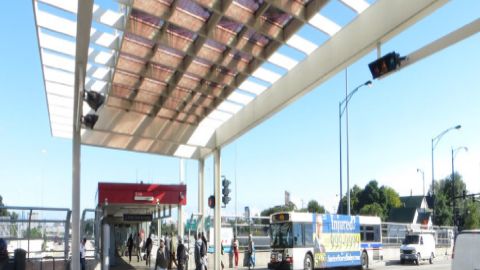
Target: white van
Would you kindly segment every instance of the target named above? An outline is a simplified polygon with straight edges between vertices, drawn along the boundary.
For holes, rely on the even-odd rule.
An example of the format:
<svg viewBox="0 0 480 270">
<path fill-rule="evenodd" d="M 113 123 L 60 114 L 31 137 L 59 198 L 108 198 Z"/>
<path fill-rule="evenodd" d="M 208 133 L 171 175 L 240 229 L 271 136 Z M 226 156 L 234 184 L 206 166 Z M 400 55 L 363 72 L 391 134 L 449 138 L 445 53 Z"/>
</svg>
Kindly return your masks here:
<svg viewBox="0 0 480 270">
<path fill-rule="evenodd" d="M 417 233 L 413 232 L 406 235 L 403 243 L 400 248 L 400 261 L 402 265 L 407 261 L 411 261 L 418 265 L 421 260 L 428 260 L 431 265 L 435 256 L 435 241 L 433 233 Z"/>
<path fill-rule="evenodd" d="M 457 235 L 452 256 L 452 270 L 480 270 L 480 230 L 465 230 Z"/>
</svg>

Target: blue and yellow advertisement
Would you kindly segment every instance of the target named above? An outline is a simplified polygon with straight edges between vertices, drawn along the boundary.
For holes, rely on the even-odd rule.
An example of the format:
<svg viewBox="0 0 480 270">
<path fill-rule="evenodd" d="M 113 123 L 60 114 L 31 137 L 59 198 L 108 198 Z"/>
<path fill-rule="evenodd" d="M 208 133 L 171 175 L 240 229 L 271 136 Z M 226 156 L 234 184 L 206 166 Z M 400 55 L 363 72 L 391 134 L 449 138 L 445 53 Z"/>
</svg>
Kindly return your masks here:
<svg viewBox="0 0 480 270">
<path fill-rule="evenodd" d="M 320 268 L 344 266 L 352 266 L 361 264 L 360 257 L 360 229 L 359 218 L 355 216 L 335 215 L 326 214 L 324 215 L 319 214 L 319 215 L 314 214 L 312 224 L 313 228 L 314 250 L 314 263 L 316 268 Z"/>
</svg>

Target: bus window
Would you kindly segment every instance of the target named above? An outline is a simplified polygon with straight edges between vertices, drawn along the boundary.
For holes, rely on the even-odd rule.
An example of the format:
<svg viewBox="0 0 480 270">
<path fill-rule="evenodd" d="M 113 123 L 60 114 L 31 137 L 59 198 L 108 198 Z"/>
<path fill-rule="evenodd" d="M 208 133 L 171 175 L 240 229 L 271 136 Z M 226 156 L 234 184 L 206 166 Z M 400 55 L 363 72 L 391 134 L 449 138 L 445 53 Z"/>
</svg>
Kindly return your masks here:
<svg viewBox="0 0 480 270">
<path fill-rule="evenodd" d="M 310 222 L 310 224 L 306 223 L 305 225 L 304 223 L 304 230 L 305 246 L 310 247 L 312 247 L 314 243 L 313 240 L 313 226 Z"/>
<path fill-rule="evenodd" d="M 293 244 L 295 247 L 300 246 L 304 246 L 303 232 L 302 228 L 303 228 L 302 224 L 296 223 L 294 223 L 293 226 Z"/>
</svg>

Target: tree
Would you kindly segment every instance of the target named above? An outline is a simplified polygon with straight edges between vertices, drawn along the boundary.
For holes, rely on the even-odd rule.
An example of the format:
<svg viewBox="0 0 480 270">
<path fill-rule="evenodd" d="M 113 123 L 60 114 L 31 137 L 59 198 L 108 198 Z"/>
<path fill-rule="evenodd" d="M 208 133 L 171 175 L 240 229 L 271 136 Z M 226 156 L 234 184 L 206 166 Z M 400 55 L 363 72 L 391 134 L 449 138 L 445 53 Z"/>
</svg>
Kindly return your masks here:
<svg viewBox="0 0 480 270">
<path fill-rule="evenodd" d="M 8 216 L 8 213 L 6 209 L 0 209 L 0 216 Z M 4 207 L 2 206 L 4 206 L 3 199 L 3 198 L 0 194 L 0 206 Z"/>
<path fill-rule="evenodd" d="M 388 217 L 390 210 L 395 207 L 399 207 L 401 203 L 398 193 L 392 188 L 385 186 L 379 187 L 377 180 L 372 180 L 362 189 L 356 185 L 350 190 L 351 202 L 351 214 L 354 215 L 363 214 L 376 215 L 380 217 L 384 220 Z M 341 205 L 338 213 L 347 214 L 347 198 L 345 195 L 341 201 Z"/>
<path fill-rule="evenodd" d="M 466 185 L 463 180 L 461 175 L 457 173 L 454 173 L 454 178 L 455 185 L 453 186 L 452 176 L 450 175 L 443 179 L 434 182 L 435 198 L 435 210 L 434 223 L 435 225 L 446 226 L 453 225 L 453 203 L 454 197 L 460 196 L 466 188 Z M 460 199 L 455 199 L 456 205 L 456 209 L 457 213 L 464 213 L 464 204 L 462 204 Z M 457 217 L 463 220 L 464 216 Z"/>
<path fill-rule="evenodd" d="M 476 229 L 480 228 L 480 206 L 478 202 L 468 202 L 467 204 L 465 220 L 463 229 Z"/>
<path fill-rule="evenodd" d="M 307 208 L 309 213 L 325 213 L 325 208 L 319 204 L 316 200 L 313 200 L 309 201 Z"/>
<path fill-rule="evenodd" d="M 384 210 L 381 205 L 375 202 L 376 203 L 369 204 L 364 206 L 360 209 L 360 213 L 361 215 L 372 216 L 378 216 L 383 217 L 384 215 Z"/>
<path fill-rule="evenodd" d="M 279 205 L 266 209 L 261 212 L 261 216 L 269 216 L 274 213 L 279 212 L 287 212 L 292 211 L 297 209 L 294 203 L 290 202 L 286 205 Z"/>
</svg>

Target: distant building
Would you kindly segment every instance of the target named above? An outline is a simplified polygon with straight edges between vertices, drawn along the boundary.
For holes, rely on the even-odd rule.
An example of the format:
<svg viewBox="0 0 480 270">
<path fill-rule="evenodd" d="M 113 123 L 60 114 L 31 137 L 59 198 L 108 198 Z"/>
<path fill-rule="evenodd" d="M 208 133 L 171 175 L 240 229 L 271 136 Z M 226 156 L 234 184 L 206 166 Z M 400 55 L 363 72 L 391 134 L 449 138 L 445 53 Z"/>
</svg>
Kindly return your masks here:
<svg viewBox="0 0 480 270">
<path fill-rule="evenodd" d="M 429 227 L 432 225 L 431 214 L 431 210 L 427 202 L 427 197 L 423 196 L 406 196 L 404 197 L 400 197 L 401 203 L 401 207 L 396 208 L 392 208 L 387 219 L 387 222 L 400 223 L 405 223 L 413 225 L 412 227 L 420 226 L 423 227 Z"/>
</svg>

